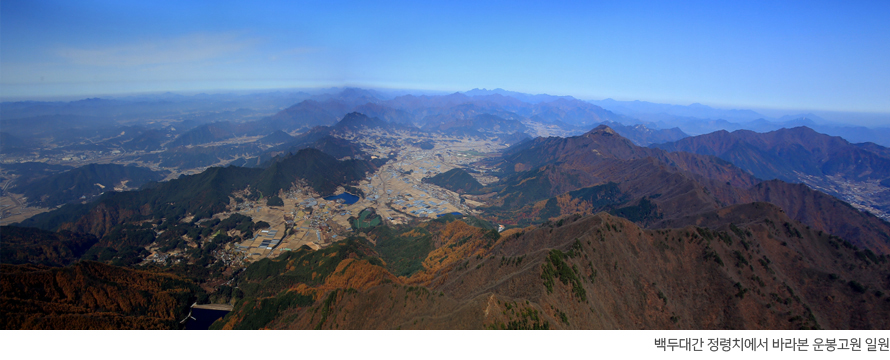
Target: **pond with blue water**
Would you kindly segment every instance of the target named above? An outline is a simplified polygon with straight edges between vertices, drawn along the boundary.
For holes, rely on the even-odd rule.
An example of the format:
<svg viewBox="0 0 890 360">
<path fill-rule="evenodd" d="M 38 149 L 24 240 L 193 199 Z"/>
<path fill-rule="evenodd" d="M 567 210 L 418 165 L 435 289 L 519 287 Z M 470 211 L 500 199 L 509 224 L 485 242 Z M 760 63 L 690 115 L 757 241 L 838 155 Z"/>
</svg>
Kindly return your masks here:
<svg viewBox="0 0 890 360">
<path fill-rule="evenodd" d="M 217 320 L 225 316 L 230 311 L 198 308 L 191 308 L 191 317 L 187 319 L 185 330 L 206 330 Z"/>
<path fill-rule="evenodd" d="M 348 193 L 343 193 L 338 195 L 326 197 L 323 199 L 329 201 L 334 201 L 338 199 L 343 199 L 345 204 L 350 205 L 356 203 L 359 199 L 359 197 Z"/>
</svg>

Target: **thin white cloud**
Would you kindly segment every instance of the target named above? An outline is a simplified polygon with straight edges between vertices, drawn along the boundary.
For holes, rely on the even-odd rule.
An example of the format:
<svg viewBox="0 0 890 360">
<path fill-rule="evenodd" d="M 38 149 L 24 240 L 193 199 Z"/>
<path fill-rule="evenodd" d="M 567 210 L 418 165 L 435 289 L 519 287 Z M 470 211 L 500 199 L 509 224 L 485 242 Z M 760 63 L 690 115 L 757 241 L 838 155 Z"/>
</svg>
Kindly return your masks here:
<svg viewBox="0 0 890 360">
<path fill-rule="evenodd" d="M 81 65 L 131 67 L 147 65 L 176 64 L 192 63 L 228 57 L 244 51 L 254 46 L 259 41 L 252 39 L 245 39 L 234 34 L 216 34 L 200 33 L 181 37 L 162 40 L 143 41 L 135 44 L 120 45 L 102 48 L 62 48 L 57 50 L 56 54 L 72 63 Z"/>
</svg>

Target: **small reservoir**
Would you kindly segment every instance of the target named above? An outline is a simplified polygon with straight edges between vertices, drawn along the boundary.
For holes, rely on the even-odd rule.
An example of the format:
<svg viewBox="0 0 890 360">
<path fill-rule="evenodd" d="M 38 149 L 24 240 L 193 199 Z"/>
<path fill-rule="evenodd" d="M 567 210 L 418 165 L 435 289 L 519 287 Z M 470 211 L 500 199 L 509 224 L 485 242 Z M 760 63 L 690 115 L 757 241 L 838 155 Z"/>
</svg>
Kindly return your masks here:
<svg viewBox="0 0 890 360">
<path fill-rule="evenodd" d="M 450 213 L 445 213 L 437 215 L 437 218 L 442 217 L 448 215 L 459 216 L 463 215 L 462 213 L 458 212 L 454 212 Z"/>
<path fill-rule="evenodd" d="M 232 306 L 222 305 L 198 305 L 192 307 L 185 327 L 186 330 L 208 330 L 211 325 L 217 320 L 223 317 L 232 310 Z"/>
<path fill-rule="evenodd" d="M 350 205 L 356 203 L 359 199 L 359 197 L 351 194 L 349 193 L 343 193 L 338 195 L 326 197 L 325 196 L 324 200 L 332 201 L 336 201 L 338 199 L 342 199 L 345 204 Z"/>
</svg>

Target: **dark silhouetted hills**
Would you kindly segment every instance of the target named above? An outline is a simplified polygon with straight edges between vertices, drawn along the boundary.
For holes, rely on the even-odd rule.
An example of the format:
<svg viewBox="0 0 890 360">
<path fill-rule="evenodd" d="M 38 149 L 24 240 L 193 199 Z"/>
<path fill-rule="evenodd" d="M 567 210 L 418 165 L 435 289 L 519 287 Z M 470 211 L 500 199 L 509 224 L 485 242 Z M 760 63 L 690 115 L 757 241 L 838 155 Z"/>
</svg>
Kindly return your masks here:
<svg viewBox="0 0 890 360">
<path fill-rule="evenodd" d="M 4 153 L 27 152 L 30 147 L 26 141 L 18 137 L 6 132 L 0 132 L 0 153 Z"/>
<path fill-rule="evenodd" d="M 476 194 L 483 190 L 483 186 L 479 182 L 463 169 L 459 168 L 455 168 L 446 172 L 427 178 L 423 179 L 423 181 L 440 186 L 449 190 L 459 193 Z"/>
<path fill-rule="evenodd" d="M 273 158 L 295 153 L 302 149 L 310 148 L 314 148 L 319 150 L 338 159 L 349 157 L 353 158 L 360 157 L 365 157 L 366 154 L 360 145 L 345 139 L 333 136 L 335 132 L 331 127 L 316 127 L 311 130 L 297 136 L 288 142 L 271 148 L 260 154 L 257 158 L 248 160 L 253 166 L 261 166 L 267 163 Z"/>
<path fill-rule="evenodd" d="M 370 162 L 363 160 L 351 160 L 339 161 L 334 157 L 314 148 L 307 148 L 299 151 L 295 154 L 278 161 L 274 161 L 253 181 L 255 188 L 267 195 L 277 194 L 279 190 L 290 188 L 292 183 L 298 180 L 304 181 L 320 194 L 325 195 L 333 193 L 339 186 L 352 183 L 365 177 L 365 173 L 376 168 Z"/>
<path fill-rule="evenodd" d="M 184 133 L 168 144 L 167 147 L 174 147 L 205 144 L 224 140 L 232 138 L 242 134 L 246 127 L 240 124 L 234 124 L 230 122 L 219 122 L 202 125 L 197 127 Z"/>
<path fill-rule="evenodd" d="M 378 129 L 379 130 L 388 130 L 391 126 L 390 124 L 383 120 L 372 118 L 357 112 L 351 112 L 343 117 L 339 122 L 332 126 L 332 130 L 340 132 L 358 132 L 362 130 Z"/>
<path fill-rule="evenodd" d="M 272 145 L 276 145 L 280 144 L 294 141 L 295 139 L 294 137 L 280 130 L 275 130 L 274 132 L 256 141 L 262 144 Z"/>
<path fill-rule="evenodd" d="M 71 166 L 52 164 L 48 164 L 41 162 L 23 162 L 19 163 L 3 164 L 3 169 L 21 176 L 17 182 L 27 183 L 33 180 L 51 175 L 56 174 L 72 169 Z"/>
<path fill-rule="evenodd" d="M 146 168 L 111 164 L 91 164 L 85 166 L 18 185 L 10 191 L 24 194 L 30 203 L 36 206 L 51 207 L 67 203 L 90 199 L 104 192 L 113 191 L 115 187 L 121 187 L 124 183 L 126 188 L 137 188 L 149 182 L 162 180 L 165 175 Z"/>
<path fill-rule="evenodd" d="M 3 244 L 0 248 L 0 263 L 9 264 L 37 264 L 51 266 L 66 266 L 78 261 L 98 240 L 95 236 L 87 234 L 79 234 L 68 231 L 54 232 L 39 229 L 8 226 L 4 226 L 0 229 Z"/>
</svg>

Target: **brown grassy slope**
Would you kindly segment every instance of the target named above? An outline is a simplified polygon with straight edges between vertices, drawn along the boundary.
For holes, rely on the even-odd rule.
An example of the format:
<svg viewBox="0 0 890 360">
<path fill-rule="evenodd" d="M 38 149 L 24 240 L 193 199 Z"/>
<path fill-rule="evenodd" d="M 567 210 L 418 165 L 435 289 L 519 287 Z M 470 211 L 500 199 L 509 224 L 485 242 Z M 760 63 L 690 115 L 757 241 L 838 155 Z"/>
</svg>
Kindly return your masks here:
<svg viewBox="0 0 890 360">
<path fill-rule="evenodd" d="M 791 184 L 776 180 L 762 182 L 749 190 L 756 199 L 773 203 L 783 209 L 794 219 L 818 229 L 840 236 L 862 247 L 868 248 L 879 254 L 890 254 L 890 224 L 869 213 L 859 211 L 848 204 L 821 192 L 813 190 L 802 184 Z"/>
<path fill-rule="evenodd" d="M 270 328 L 370 329 L 387 328 L 457 328 L 464 329 L 505 328 L 648 329 L 885 329 L 890 327 L 890 265 L 885 257 L 870 258 L 849 244 L 789 219 L 780 209 L 766 202 L 729 207 L 711 214 L 683 219 L 685 227 L 675 229 L 645 230 L 624 219 L 604 214 L 564 219 L 562 226 L 545 226 L 518 233 L 491 243 L 483 241 L 485 232 L 474 233 L 459 221 L 449 230 L 454 236 L 441 242 L 446 251 L 433 251 L 425 264 L 435 266 L 408 279 L 393 280 L 362 288 L 342 288 L 322 293 L 310 306 L 290 308 L 277 314 Z M 716 231 L 690 224 L 715 227 Z"/>
<path fill-rule="evenodd" d="M 72 266 L 61 268 L 32 265 L 0 265 L 0 326 L 4 329 L 172 329 L 177 327 L 179 318 L 185 315 L 196 286 L 187 281 L 172 275 L 139 271 L 92 262 L 81 262 Z"/>
</svg>

